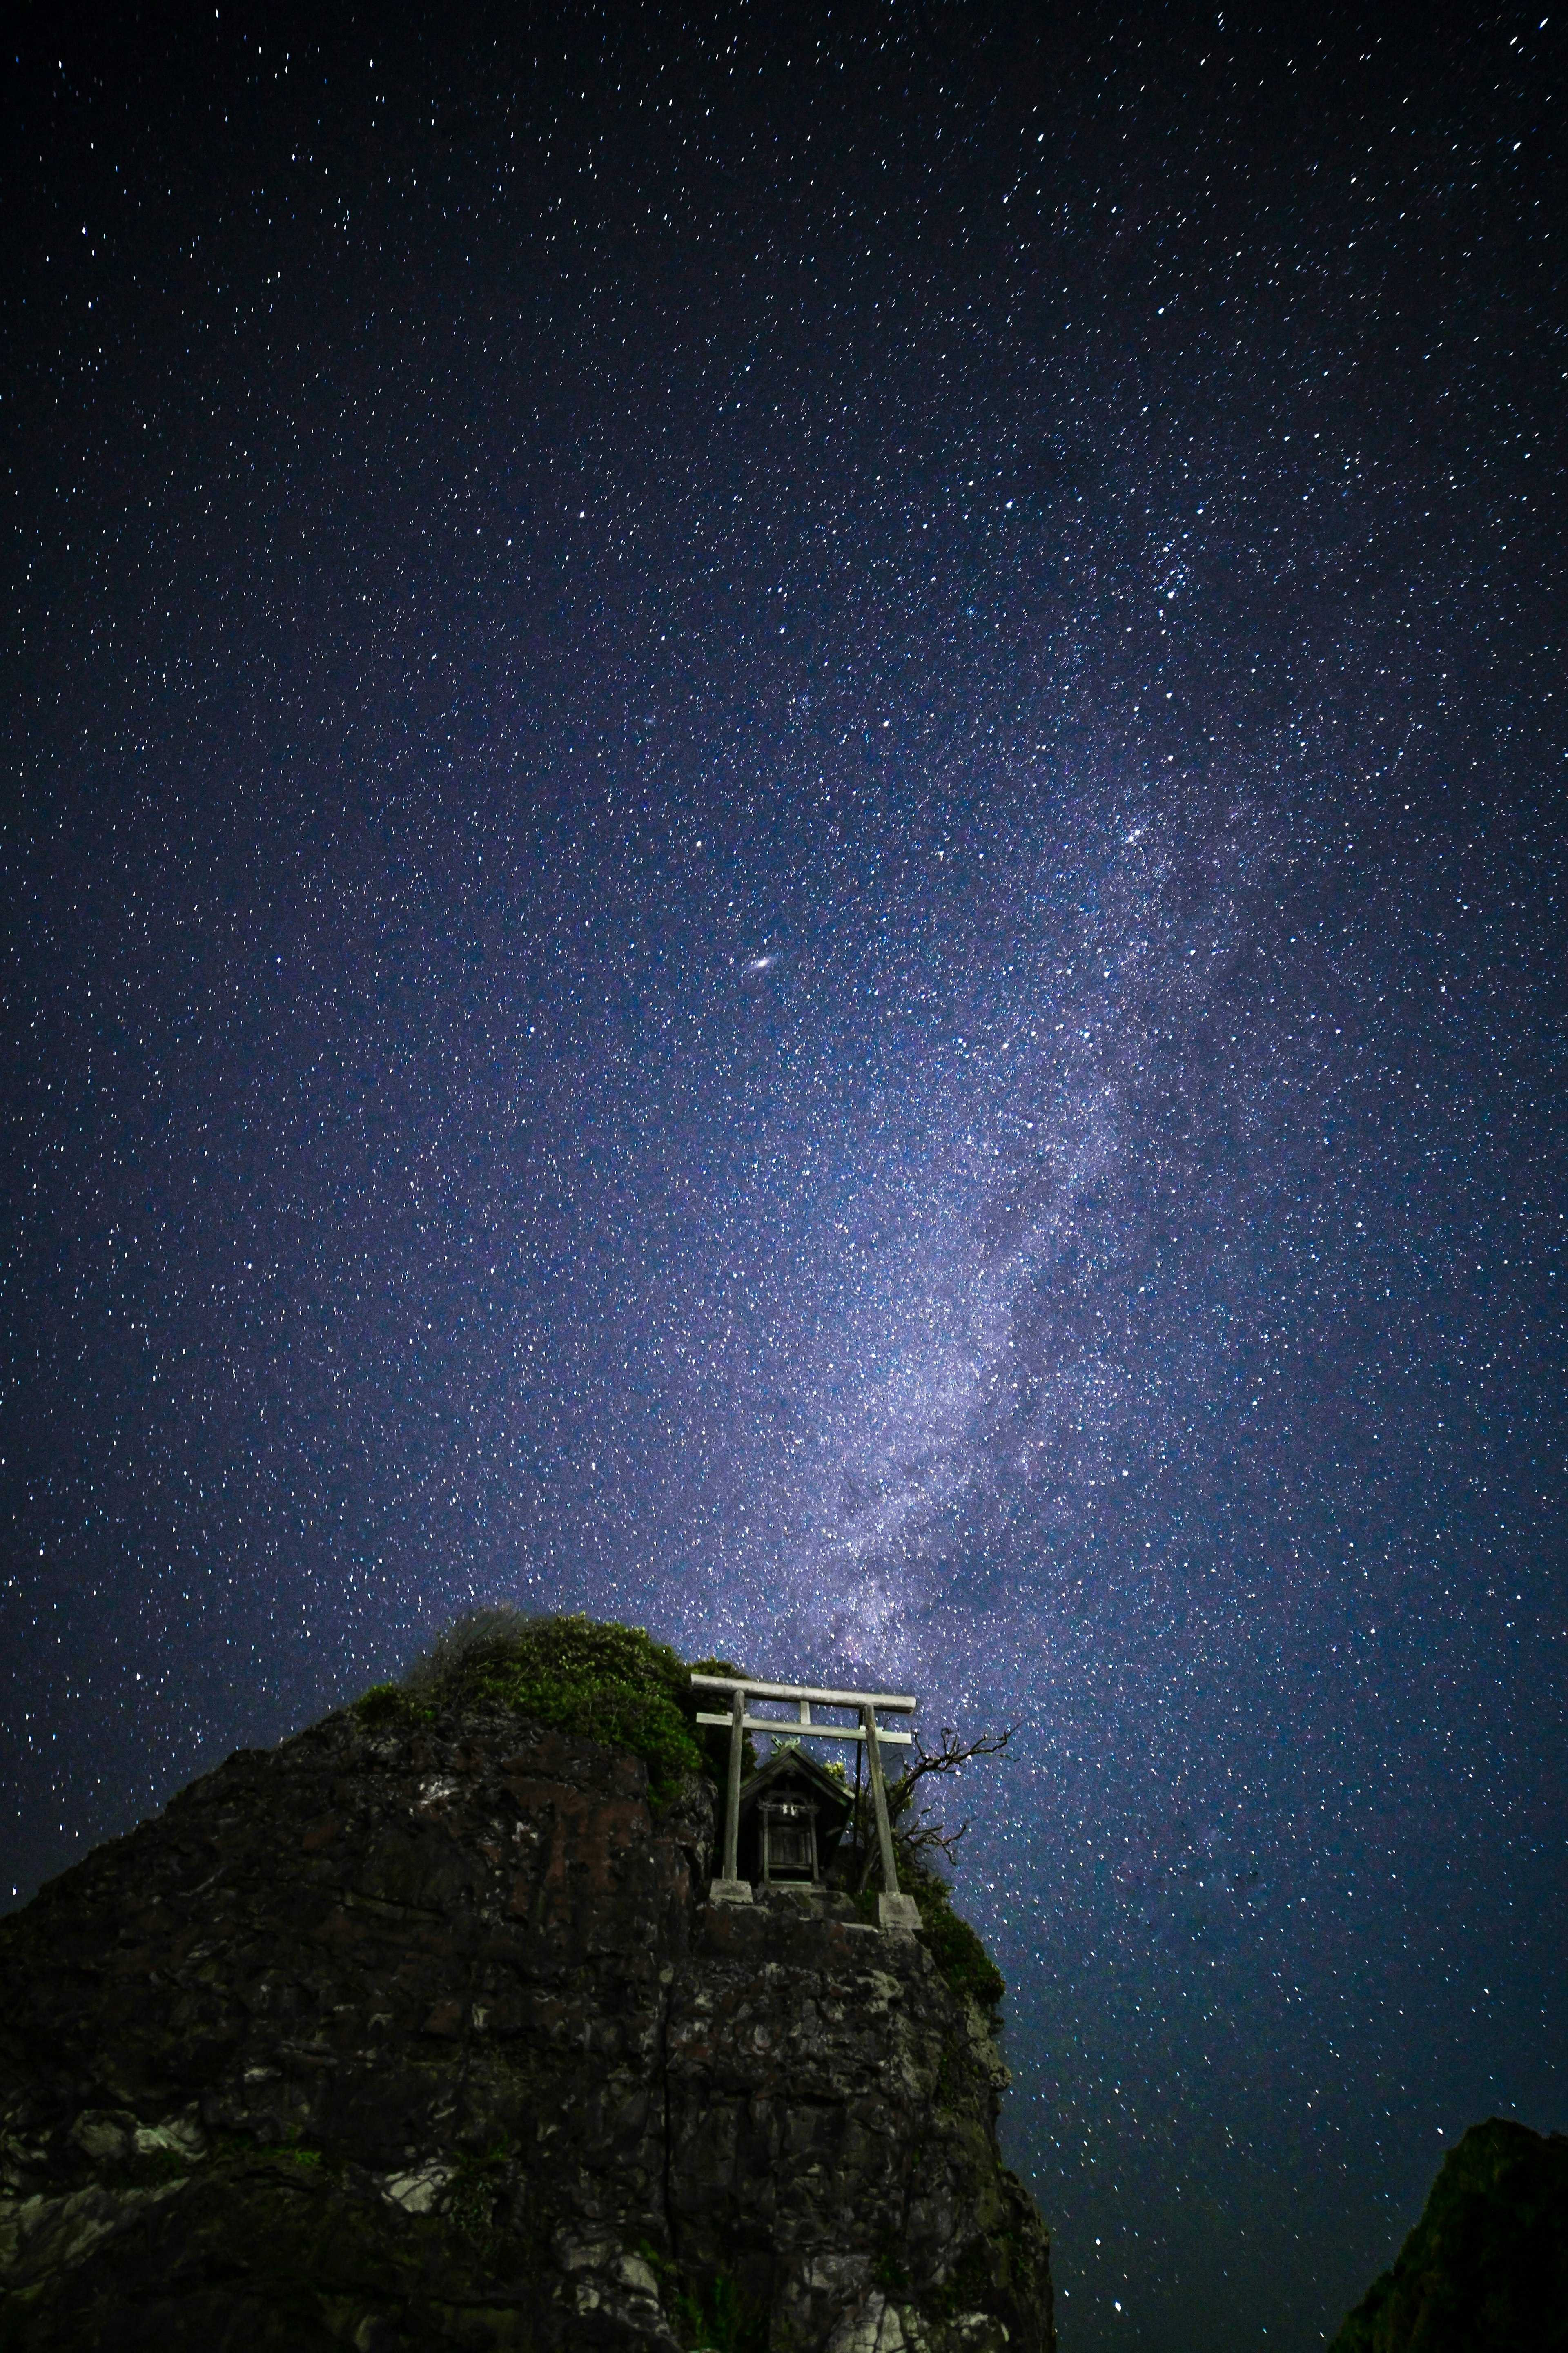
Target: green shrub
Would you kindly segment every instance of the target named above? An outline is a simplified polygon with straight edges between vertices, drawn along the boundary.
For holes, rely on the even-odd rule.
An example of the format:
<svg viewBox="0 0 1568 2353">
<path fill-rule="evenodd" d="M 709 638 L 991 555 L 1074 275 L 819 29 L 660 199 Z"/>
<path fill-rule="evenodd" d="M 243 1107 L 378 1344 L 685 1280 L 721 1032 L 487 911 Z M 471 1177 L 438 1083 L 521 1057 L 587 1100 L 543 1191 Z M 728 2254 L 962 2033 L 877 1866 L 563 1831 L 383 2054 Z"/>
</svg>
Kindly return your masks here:
<svg viewBox="0 0 1568 2353">
<path fill-rule="evenodd" d="M 706 2279 L 689 2278 L 680 2265 L 645 2240 L 637 2251 L 654 2275 L 662 2307 L 671 2320 L 679 2343 L 692 2353 L 765 2353 L 768 2340 L 767 2307 L 722 2271 Z M 716 1666 L 711 1672 L 731 1672 Z"/>
<path fill-rule="evenodd" d="M 976 1931 L 953 1909 L 948 1886 L 930 1873 L 907 1870 L 900 1877 L 906 1891 L 913 1895 L 920 1910 L 923 1937 L 940 1975 L 954 1993 L 975 2001 L 994 2032 L 998 2030 L 1000 2006 L 1006 1991 L 1005 1979 L 990 1957 Z"/>
<path fill-rule="evenodd" d="M 284 2159 L 309 2170 L 321 2170 L 327 2162 L 321 2148 L 302 2141 L 299 2127 L 291 2128 L 283 2140 L 273 2143 L 258 2143 L 253 2153 L 258 2157 L 274 2159 Z M 342 2168 L 335 2161 L 329 2169 L 336 2171 Z"/>
<path fill-rule="evenodd" d="M 370 1728 L 405 1728 L 446 1711 L 499 1707 L 537 1722 L 631 1750 L 647 1764 L 653 1804 L 667 1805 L 689 1772 L 724 1772 L 727 1736 L 695 1725 L 700 1696 L 691 1687 L 689 1670 L 674 1651 L 641 1630 L 578 1616 L 531 1619 L 520 1610 L 501 1607 L 471 1613 L 444 1631 L 398 1683 L 378 1684 L 355 1704 L 360 1720 Z M 711 1672 L 738 1672 L 715 1661 Z"/>
<path fill-rule="evenodd" d="M 433 1710 L 420 1707 L 402 1687 L 393 1682 L 372 1686 L 354 1704 L 355 1712 L 366 1728 L 374 1731 L 408 1728 L 416 1722 L 433 1715 Z"/>
</svg>

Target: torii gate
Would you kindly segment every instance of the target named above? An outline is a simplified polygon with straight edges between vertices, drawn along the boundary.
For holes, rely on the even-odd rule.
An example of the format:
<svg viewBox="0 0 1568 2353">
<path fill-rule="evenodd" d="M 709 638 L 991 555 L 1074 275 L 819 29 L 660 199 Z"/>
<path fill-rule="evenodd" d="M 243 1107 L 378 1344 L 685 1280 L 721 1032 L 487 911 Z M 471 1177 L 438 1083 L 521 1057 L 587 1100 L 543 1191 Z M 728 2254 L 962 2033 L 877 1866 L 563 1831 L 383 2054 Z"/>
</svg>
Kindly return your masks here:
<svg viewBox="0 0 1568 2353">
<path fill-rule="evenodd" d="M 878 1915 L 883 1929 L 915 1929 L 920 1924 L 915 1899 L 900 1892 L 880 1753 L 883 1745 L 911 1746 L 912 1734 L 878 1726 L 877 1710 L 909 1715 L 918 1709 L 918 1699 L 909 1695 L 843 1692 L 692 1672 L 691 1683 L 697 1688 L 728 1693 L 731 1705 L 725 1715 L 698 1711 L 698 1724 L 730 1727 L 730 1765 L 726 1805 L 722 1875 L 711 1881 L 709 1898 L 715 1903 L 751 1903 L 752 1886 L 739 1877 L 739 1810 L 744 1734 L 748 1731 L 860 1742 L 867 1749 L 883 1880 Z M 756 1718 L 746 1712 L 747 1697 L 795 1703 L 799 1719 Z M 812 1717 L 813 1705 L 856 1712 L 860 1720 L 857 1725 L 822 1724 Z"/>
</svg>

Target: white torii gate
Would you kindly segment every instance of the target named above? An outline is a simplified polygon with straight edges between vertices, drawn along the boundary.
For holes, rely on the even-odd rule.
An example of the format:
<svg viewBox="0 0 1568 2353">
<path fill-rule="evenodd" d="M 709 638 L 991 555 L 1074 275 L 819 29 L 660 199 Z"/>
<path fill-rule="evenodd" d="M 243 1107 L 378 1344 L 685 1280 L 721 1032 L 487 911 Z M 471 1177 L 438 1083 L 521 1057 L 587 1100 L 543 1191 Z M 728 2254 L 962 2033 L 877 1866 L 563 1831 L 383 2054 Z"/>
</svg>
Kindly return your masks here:
<svg viewBox="0 0 1568 2353">
<path fill-rule="evenodd" d="M 911 1746 L 912 1734 L 878 1726 L 877 1710 L 909 1715 L 918 1709 L 918 1699 L 909 1695 L 843 1692 L 692 1672 L 692 1686 L 730 1694 L 727 1714 L 697 1712 L 698 1724 L 729 1727 L 731 1734 L 722 1875 L 710 1883 L 710 1900 L 719 1903 L 750 1903 L 751 1885 L 739 1878 L 738 1862 L 740 1790 L 744 1734 L 750 1730 L 794 1739 L 804 1736 L 864 1743 L 867 1748 L 883 1879 L 879 1915 L 882 1928 L 914 1929 L 920 1923 L 914 1898 L 900 1893 L 880 1753 L 883 1746 Z M 798 1719 L 755 1717 L 747 1713 L 748 1697 L 795 1703 Z M 813 1705 L 856 1712 L 860 1721 L 856 1725 L 825 1724 L 813 1718 Z"/>
</svg>

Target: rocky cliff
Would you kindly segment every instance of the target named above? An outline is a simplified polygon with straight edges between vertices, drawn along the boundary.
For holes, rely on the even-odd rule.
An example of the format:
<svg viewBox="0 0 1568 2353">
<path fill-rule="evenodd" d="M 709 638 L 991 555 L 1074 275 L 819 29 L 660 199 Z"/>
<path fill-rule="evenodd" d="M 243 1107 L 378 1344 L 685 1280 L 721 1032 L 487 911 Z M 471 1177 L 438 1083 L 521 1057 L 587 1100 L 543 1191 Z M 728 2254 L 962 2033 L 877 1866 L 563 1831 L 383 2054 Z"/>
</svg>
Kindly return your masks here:
<svg viewBox="0 0 1568 2353">
<path fill-rule="evenodd" d="M 1329 2353 L 1563 2353 L 1568 2347 L 1568 2135 L 1539 2135 L 1513 2120 L 1496 2118 L 1470 2128 L 1445 2159 L 1423 2214 L 1391 2270 L 1382 2274 L 1340 2330 Z"/>
<path fill-rule="evenodd" d="M 268 1753 L 240 1752 L 132 1834 L 98 1851 L 0 1926 L 0 2346 L 414 2353 L 414 2348 L 765 2348 L 810 2353 L 1043 2353 L 1053 2345 L 1047 2238 L 1030 2200 L 998 2161 L 994 2128 L 1003 2073 L 980 2011 L 946 1984 L 921 1940 L 866 1926 L 848 1897 L 780 1897 L 748 1909 L 708 1906 L 714 1792 L 696 1776 L 658 1812 L 637 1756 L 498 1710 L 432 1708 L 416 1723 L 346 1710 Z"/>
</svg>

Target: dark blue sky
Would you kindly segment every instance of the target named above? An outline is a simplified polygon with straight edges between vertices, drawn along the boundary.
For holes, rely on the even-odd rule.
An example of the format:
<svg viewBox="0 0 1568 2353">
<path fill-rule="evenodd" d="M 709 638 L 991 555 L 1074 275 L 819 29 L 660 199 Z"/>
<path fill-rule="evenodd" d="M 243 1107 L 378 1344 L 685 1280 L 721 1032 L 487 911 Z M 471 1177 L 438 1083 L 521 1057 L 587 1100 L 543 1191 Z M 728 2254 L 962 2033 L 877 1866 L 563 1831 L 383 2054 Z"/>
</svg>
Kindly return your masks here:
<svg viewBox="0 0 1568 2353">
<path fill-rule="evenodd" d="M 1021 1723 L 1015 1756 L 984 1788 L 961 1890 L 1011 1979 L 1009 2147 L 1057 2231 L 1063 2353 L 1317 2346 L 1413 2220 L 1446 2144 L 1489 2112 L 1564 2126 L 1564 1159 L 1563 203 L 1555 28 L 1521 10 L 1426 16 L 876 7 L 316 19 L 227 6 L 76 30 L 35 8 L 5 61 L 6 944 L 1 1750 L 13 1899 L 240 1744 L 270 1740 L 393 1669 L 456 1609 L 504 1598 L 622 1617 L 763 1670 L 906 1683 L 939 1721 Z"/>
</svg>

